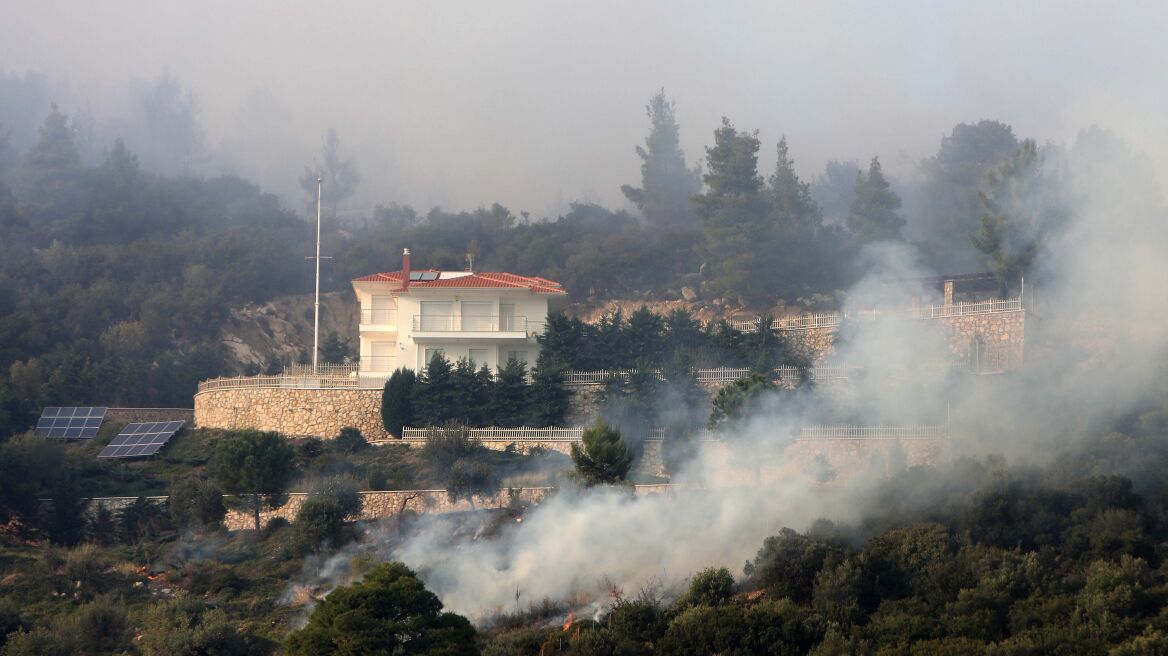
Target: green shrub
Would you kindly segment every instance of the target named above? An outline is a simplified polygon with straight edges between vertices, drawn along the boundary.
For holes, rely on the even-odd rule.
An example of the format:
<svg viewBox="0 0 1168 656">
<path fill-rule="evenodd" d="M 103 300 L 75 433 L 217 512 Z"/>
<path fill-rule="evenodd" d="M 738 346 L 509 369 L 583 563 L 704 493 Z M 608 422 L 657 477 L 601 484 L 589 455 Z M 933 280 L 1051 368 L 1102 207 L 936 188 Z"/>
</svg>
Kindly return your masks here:
<svg viewBox="0 0 1168 656">
<path fill-rule="evenodd" d="M 332 442 L 332 448 L 339 453 L 350 454 L 366 449 L 370 446 L 365 437 L 358 428 L 350 427 L 344 427 Z"/>
<path fill-rule="evenodd" d="M 218 487 L 208 481 L 192 477 L 173 482 L 169 491 L 168 506 L 173 524 L 178 528 L 204 528 L 221 526 L 226 513 L 222 494 Z"/>
</svg>

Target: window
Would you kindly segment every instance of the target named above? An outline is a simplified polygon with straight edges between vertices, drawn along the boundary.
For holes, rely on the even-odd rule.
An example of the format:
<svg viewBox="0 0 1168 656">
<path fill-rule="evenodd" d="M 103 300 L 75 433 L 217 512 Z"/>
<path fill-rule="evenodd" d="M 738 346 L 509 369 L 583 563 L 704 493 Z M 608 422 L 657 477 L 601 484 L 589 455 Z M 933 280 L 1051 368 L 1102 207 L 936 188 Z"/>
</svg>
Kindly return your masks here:
<svg viewBox="0 0 1168 656">
<path fill-rule="evenodd" d="M 463 301 L 461 305 L 462 315 L 462 323 L 461 327 L 463 331 L 490 331 L 495 329 L 493 313 L 494 306 L 493 302 L 471 302 Z"/>
<path fill-rule="evenodd" d="M 487 364 L 487 349 L 471 348 L 469 351 L 469 359 L 473 365 L 477 368 Z"/>
<path fill-rule="evenodd" d="M 374 372 L 384 372 L 393 371 L 396 367 L 396 343 L 387 341 L 371 342 L 371 351 L 370 356 L 365 364 L 364 370 Z"/>
<path fill-rule="evenodd" d="M 518 323 L 514 315 L 515 311 L 515 304 L 500 304 L 500 330 L 505 331 L 511 331 L 518 330 Z"/>
<path fill-rule="evenodd" d="M 525 364 L 528 362 L 528 352 L 525 350 L 512 350 L 507 352 L 507 360 L 514 359 Z"/>
<path fill-rule="evenodd" d="M 432 359 L 435 354 L 440 354 L 445 358 L 445 350 L 441 348 L 425 348 L 424 355 L 425 359 L 422 365 L 423 370 Z"/>
<path fill-rule="evenodd" d="M 448 331 L 452 329 L 453 304 L 449 302 L 432 302 L 422 301 L 420 305 L 421 316 L 420 323 L 415 329 L 433 331 Z"/>
<path fill-rule="evenodd" d="M 396 323 L 396 313 L 395 304 L 392 296 L 386 296 L 373 296 L 371 300 L 372 304 L 368 317 L 363 317 L 363 319 L 367 319 L 366 323 L 377 324 L 391 324 Z"/>
</svg>

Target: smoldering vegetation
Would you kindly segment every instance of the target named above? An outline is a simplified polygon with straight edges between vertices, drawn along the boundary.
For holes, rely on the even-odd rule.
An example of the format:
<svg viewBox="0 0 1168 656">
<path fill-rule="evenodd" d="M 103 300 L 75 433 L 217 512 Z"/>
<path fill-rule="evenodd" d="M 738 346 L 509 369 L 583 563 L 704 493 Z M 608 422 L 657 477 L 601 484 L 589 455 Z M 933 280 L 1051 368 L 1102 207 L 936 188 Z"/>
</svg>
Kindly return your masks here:
<svg viewBox="0 0 1168 656">
<path fill-rule="evenodd" d="M 562 492 L 490 540 L 451 534 L 447 521 L 423 522 L 417 533 L 383 552 L 416 568 L 450 608 L 484 622 L 513 605 L 517 588 L 526 598 L 578 603 L 580 613 L 599 616 L 608 606 L 612 584 L 630 592 L 658 584 L 669 598 L 682 592 L 691 574 L 705 566 L 723 566 L 740 573 L 765 538 L 788 526 L 803 532 L 822 519 L 836 524 L 841 539 L 855 549 L 880 532 L 926 520 L 948 521 L 977 512 L 991 512 L 993 522 L 1015 522 L 996 543 L 1030 550 L 1052 538 L 1016 510 L 987 508 L 987 496 L 1050 487 L 1072 496 L 1094 477 L 1127 476 L 1144 497 L 1144 512 L 1160 516 L 1163 476 L 1147 464 L 1163 462 L 1164 442 L 1155 425 L 1163 411 L 1166 297 L 1157 290 L 1168 271 L 1168 217 L 1144 161 L 1102 132 L 1091 130 L 1071 149 L 1048 148 L 1029 162 L 1023 178 L 986 192 L 1003 212 L 1022 219 L 1004 235 L 1019 250 L 1036 247 L 1025 284 L 1033 297 L 1026 366 L 1017 372 L 991 377 L 972 376 L 946 368 L 946 342 L 936 330 L 912 319 L 852 323 L 831 361 L 870 368 L 877 373 L 858 379 L 844 401 L 822 392 L 778 394 L 739 425 L 721 432 L 721 444 L 706 444 L 671 480 L 695 486 L 672 494 L 635 497 L 620 488 Z M 857 424 L 950 423 L 953 460 L 892 476 L 883 470 L 827 485 L 784 463 L 784 452 L 800 424 L 844 413 Z M 907 245 L 876 244 L 864 250 L 871 272 L 846 294 L 850 310 L 898 307 L 906 292 L 886 281 L 919 279 L 931 274 L 918 251 Z M 1137 555 L 1156 561 L 1148 535 Z M 1102 325 L 1103 344 L 1085 342 L 1098 334 Z"/>
</svg>

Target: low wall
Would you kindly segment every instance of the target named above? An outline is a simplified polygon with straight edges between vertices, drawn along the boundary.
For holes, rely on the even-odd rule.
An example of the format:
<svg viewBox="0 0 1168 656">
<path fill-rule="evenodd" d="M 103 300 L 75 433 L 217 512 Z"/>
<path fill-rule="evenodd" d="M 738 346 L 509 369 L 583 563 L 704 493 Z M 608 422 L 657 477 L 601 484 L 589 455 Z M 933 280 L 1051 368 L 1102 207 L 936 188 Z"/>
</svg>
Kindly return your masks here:
<svg viewBox="0 0 1168 656">
<path fill-rule="evenodd" d="M 267 387 L 249 388 L 206 390 L 195 395 L 194 419 L 197 426 L 205 428 L 240 429 L 253 429 L 278 432 L 290 436 L 316 436 L 327 439 L 335 438 L 343 427 L 357 427 L 368 440 L 379 440 L 389 438 L 381 422 L 380 407 L 382 392 L 378 389 L 290 389 Z"/>
<path fill-rule="evenodd" d="M 578 440 L 562 439 L 527 440 L 488 439 L 479 441 L 486 448 L 498 451 L 503 451 L 512 446 L 520 453 L 529 453 L 537 447 L 567 455 L 570 455 L 572 444 L 578 443 Z M 642 442 L 641 455 L 633 472 L 647 476 L 665 476 L 665 471 L 662 452 L 663 441 L 659 439 L 652 439 Z M 378 444 L 403 443 L 413 448 L 421 448 L 425 443 L 425 439 L 410 438 L 403 440 L 391 439 Z"/>
<path fill-rule="evenodd" d="M 539 503 L 556 492 L 556 488 L 548 487 L 505 488 L 490 496 L 475 496 L 473 505 L 465 500 L 451 502 L 445 490 L 360 491 L 363 505 L 360 520 L 371 520 L 395 516 L 407 511 L 420 514 L 436 514 L 483 509 L 522 508 Z M 285 494 L 286 503 L 273 510 L 261 512 L 261 525 L 265 526 L 273 519 L 279 517 L 291 522 L 308 495 L 304 493 Z M 104 497 L 87 499 L 86 512 L 91 514 L 101 505 L 114 513 L 134 504 L 137 497 Z M 254 516 L 245 509 L 228 510 L 224 522 L 229 531 L 254 528 Z M 648 484 L 634 486 L 635 496 L 673 492 L 685 487 L 671 484 Z M 145 497 L 149 503 L 166 503 L 167 496 Z"/>
<path fill-rule="evenodd" d="M 183 421 L 189 424 L 194 421 L 194 410 L 187 408 L 108 408 L 104 420 L 116 423 L 157 422 L 178 421 Z"/>
<path fill-rule="evenodd" d="M 858 475 L 868 473 L 880 476 L 891 476 L 909 467 L 937 464 L 951 456 L 951 443 L 949 439 L 866 438 L 862 439 L 838 438 L 813 438 L 809 439 L 797 439 L 788 446 L 785 452 L 787 463 L 802 473 L 814 477 L 824 472 L 829 480 L 844 481 Z M 828 467 L 826 472 L 817 471 L 824 466 Z"/>
</svg>

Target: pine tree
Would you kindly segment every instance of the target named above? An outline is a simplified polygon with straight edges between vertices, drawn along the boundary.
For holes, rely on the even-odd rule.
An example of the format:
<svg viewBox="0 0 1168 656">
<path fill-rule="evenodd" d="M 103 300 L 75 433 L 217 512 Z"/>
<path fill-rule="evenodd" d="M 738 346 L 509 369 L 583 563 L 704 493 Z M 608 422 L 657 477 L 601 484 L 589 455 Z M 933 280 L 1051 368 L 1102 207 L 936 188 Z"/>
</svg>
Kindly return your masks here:
<svg viewBox="0 0 1168 656">
<path fill-rule="evenodd" d="M 529 389 L 529 414 L 527 422 L 530 426 L 543 427 L 561 426 L 569 407 L 570 394 L 563 384 L 565 364 L 550 352 L 543 349 L 537 359 L 536 365 L 532 372 L 532 382 Z"/>
<path fill-rule="evenodd" d="M 571 444 L 571 454 L 577 474 L 589 485 L 612 484 L 625 479 L 634 459 L 634 452 L 625 441 L 618 430 L 614 429 L 603 418 L 598 418 L 592 426 L 584 431 L 581 444 Z"/>
<path fill-rule="evenodd" d="M 516 427 L 523 424 L 529 413 L 527 378 L 526 364 L 514 358 L 509 358 L 505 364 L 499 371 L 498 378 L 493 388 L 492 413 L 495 425 L 506 427 Z"/>
<path fill-rule="evenodd" d="M 873 157 L 867 174 L 860 174 L 857 179 L 855 196 L 846 224 L 860 244 L 878 241 L 893 241 L 902 239 L 900 231 L 906 220 L 897 213 L 901 206 L 901 200 L 884 177 L 878 157 Z"/>
<path fill-rule="evenodd" d="M 688 168 L 679 138 L 679 127 L 676 121 L 674 103 L 666 98 L 663 88 L 652 97 L 646 111 L 651 123 L 651 131 L 645 141 L 645 148 L 637 147 L 636 152 L 641 161 L 642 187 L 622 186 L 624 195 L 639 208 L 650 225 L 657 228 L 691 230 L 698 228 L 698 221 L 689 208 L 689 198 L 701 190 L 701 170 Z"/>
<path fill-rule="evenodd" d="M 25 211 L 35 215 L 41 215 L 51 212 L 58 215 L 64 210 L 70 213 L 80 191 L 81 162 L 67 118 L 54 104 L 39 131 L 37 143 L 25 154 L 16 189 L 18 198 L 25 204 Z"/>
<path fill-rule="evenodd" d="M 1038 255 L 1047 235 L 1062 222 L 1065 213 L 1058 188 L 1059 180 L 1044 171 L 1043 155 L 1033 140 L 1025 140 L 1020 147 L 988 175 L 985 191 L 980 196 L 983 211 L 980 232 L 972 237 L 973 245 L 988 257 L 988 263 L 998 280 L 1001 292 L 1005 294 L 1028 270 Z"/>
<path fill-rule="evenodd" d="M 770 290 L 760 275 L 770 243 L 769 203 L 763 193 L 763 181 L 757 171 L 757 156 L 759 145 L 757 134 L 740 132 L 724 117 L 722 127 L 715 131 L 715 145 L 707 149 L 707 171 L 703 178 L 707 188 L 706 193 L 692 197 L 693 211 L 701 218 L 703 227 L 702 254 L 705 266 L 709 269 L 709 287 L 716 293 L 736 293 L 748 302 L 761 302 L 769 298 Z"/>
<path fill-rule="evenodd" d="M 452 367 L 441 351 L 436 351 L 431 358 L 416 387 L 417 392 L 413 405 L 417 422 L 425 426 L 436 426 L 444 424 L 456 416 L 455 398 L 456 394 Z"/>
<path fill-rule="evenodd" d="M 381 416 L 384 427 L 389 434 L 401 438 L 403 427 L 414 425 L 415 415 L 413 406 L 417 383 L 415 372 L 411 369 L 398 369 L 389 377 L 383 390 L 381 409 Z"/>
<path fill-rule="evenodd" d="M 770 256 L 766 262 L 764 276 L 777 294 L 787 298 L 795 298 L 810 284 L 824 282 L 817 279 L 817 270 L 824 265 L 817 260 L 823 256 L 817 243 L 818 232 L 822 226 L 822 211 L 810 192 L 810 185 L 801 180 L 794 169 L 794 163 L 789 155 L 785 135 L 777 145 L 776 169 L 769 179 L 768 190 L 771 202 L 772 226 Z"/>
</svg>

